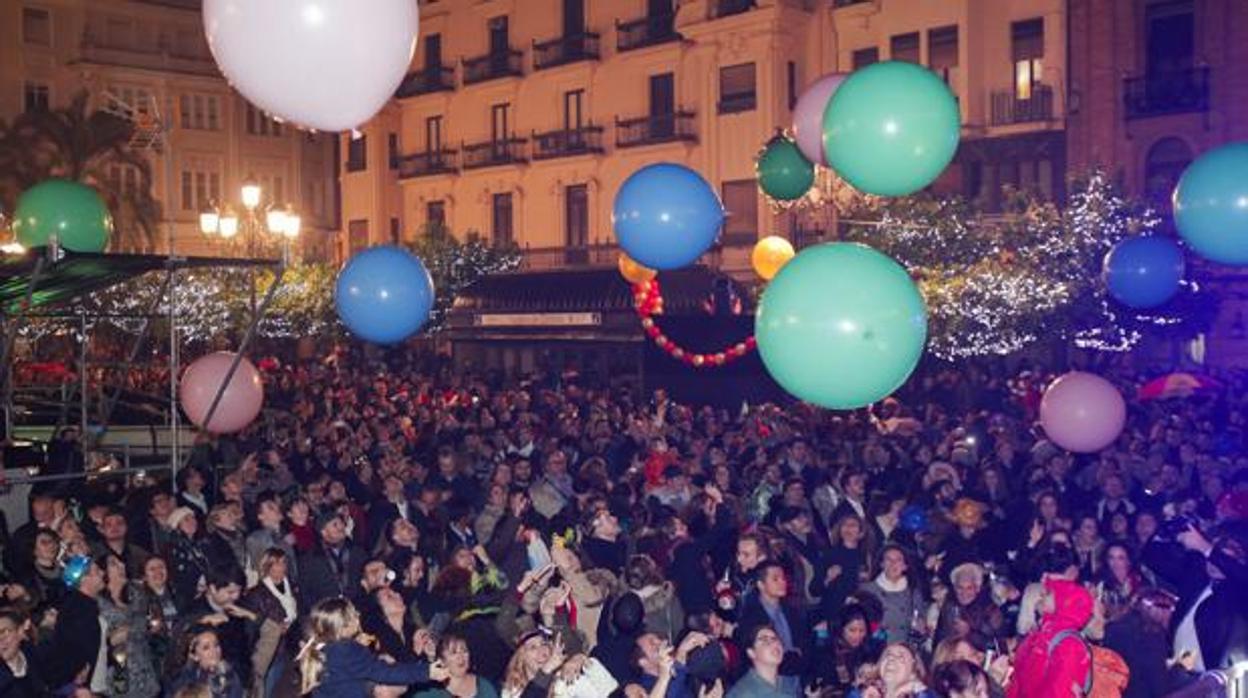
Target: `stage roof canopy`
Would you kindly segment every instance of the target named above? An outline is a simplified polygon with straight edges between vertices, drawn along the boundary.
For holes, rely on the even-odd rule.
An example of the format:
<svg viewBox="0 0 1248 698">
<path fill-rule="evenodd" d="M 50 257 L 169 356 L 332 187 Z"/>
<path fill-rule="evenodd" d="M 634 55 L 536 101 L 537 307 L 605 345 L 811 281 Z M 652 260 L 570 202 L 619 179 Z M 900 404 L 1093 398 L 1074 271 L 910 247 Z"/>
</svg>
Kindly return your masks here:
<svg viewBox="0 0 1248 698">
<path fill-rule="evenodd" d="M 45 307 L 65 302 L 109 287 L 148 272 L 169 269 L 197 269 L 219 267 L 276 267 L 280 261 L 264 259 L 238 259 L 207 257 L 173 257 L 154 255 L 83 253 L 60 250 L 56 261 L 52 262 L 50 248 L 33 248 L 21 254 L 0 254 L 0 310 L 9 315 L 19 312 L 40 259 L 44 260 L 33 294 L 33 307 Z"/>
</svg>

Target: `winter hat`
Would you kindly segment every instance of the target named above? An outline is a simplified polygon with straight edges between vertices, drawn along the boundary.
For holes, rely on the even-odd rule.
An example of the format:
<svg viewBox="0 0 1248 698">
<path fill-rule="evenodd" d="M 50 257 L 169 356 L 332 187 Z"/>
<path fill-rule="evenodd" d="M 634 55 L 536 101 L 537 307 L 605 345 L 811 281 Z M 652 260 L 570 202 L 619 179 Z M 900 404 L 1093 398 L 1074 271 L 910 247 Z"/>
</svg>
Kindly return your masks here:
<svg viewBox="0 0 1248 698">
<path fill-rule="evenodd" d="M 182 522 L 189 517 L 195 516 L 195 512 L 190 507 L 177 507 L 168 516 L 166 520 L 167 527 L 171 530 L 178 530 Z"/>
</svg>

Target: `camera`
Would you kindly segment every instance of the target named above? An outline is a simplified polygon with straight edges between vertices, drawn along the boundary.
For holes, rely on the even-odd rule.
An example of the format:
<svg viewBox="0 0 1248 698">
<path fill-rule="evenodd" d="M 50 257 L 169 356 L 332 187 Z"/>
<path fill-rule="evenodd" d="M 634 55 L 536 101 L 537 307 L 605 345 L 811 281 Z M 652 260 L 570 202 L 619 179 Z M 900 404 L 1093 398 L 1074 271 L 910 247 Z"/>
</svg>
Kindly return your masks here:
<svg viewBox="0 0 1248 698">
<path fill-rule="evenodd" d="M 1166 520 L 1160 524 L 1156 535 L 1159 540 L 1177 540 L 1178 535 L 1190 529 L 1200 532 L 1201 528 L 1198 520 L 1193 517 L 1186 515 L 1177 515 Z"/>
</svg>

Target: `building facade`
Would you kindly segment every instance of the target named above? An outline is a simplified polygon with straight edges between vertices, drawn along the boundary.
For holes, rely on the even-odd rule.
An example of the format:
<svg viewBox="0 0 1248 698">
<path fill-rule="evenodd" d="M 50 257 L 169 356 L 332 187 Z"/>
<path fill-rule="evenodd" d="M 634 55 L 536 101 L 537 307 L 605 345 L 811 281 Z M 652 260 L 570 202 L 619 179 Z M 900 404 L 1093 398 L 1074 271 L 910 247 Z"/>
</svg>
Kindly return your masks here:
<svg viewBox="0 0 1248 698">
<path fill-rule="evenodd" d="M 1248 74 L 1240 68 L 1248 58 L 1248 3 L 1237 0 L 1070 0 L 1070 111 L 1068 119 L 1069 156 L 1072 168 L 1102 167 L 1113 173 L 1129 193 L 1146 199 L 1162 214 L 1168 232 L 1172 232 L 1170 194 L 1186 166 L 1202 153 L 1221 144 L 1248 139 Z M 1248 363 L 1245 318 L 1248 308 L 1248 277 L 1230 269 L 1196 262 L 1193 272 L 1197 280 L 1215 286 L 1221 303 L 1217 320 L 1202 346 L 1206 361 L 1221 365 Z"/>
<path fill-rule="evenodd" d="M 748 276 L 748 254 L 757 238 L 770 234 L 825 234 L 836 222 L 823 216 L 773 213 L 757 190 L 754 167 L 756 154 L 776 130 L 791 126 L 792 109 L 803 88 L 822 75 L 888 59 L 921 62 L 944 76 L 959 98 L 964 125 L 964 146 L 939 187 L 980 197 L 993 206 L 1002 183 L 1012 183 L 1060 196 L 1065 169 L 1065 0 L 488 0 L 422 1 L 421 38 L 411 72 L 393 101 L 376 119 L 342 142 L 343 236 L 340 253 L 346 255 L 367 245 L 414 238 L 430 225 L 443 225 L 459 236 L 474 235 L 523 247 L 530 269 L 615 264 L 610 218 L 613 194 L 625 178 L 643 165 L 661 161 L 679 162 L 698 170 L 719 191 L 729 215 L 713 263 L 730 273 Z"/>
<path fill-rule="evenodd" d="M 153 167 L 153 194 L 163 204 L 159 240 L 153 245 L 121 230 L 113 249 L 167 253 L 171 231 L 174 250 L 183 255 L 243 254 L 199 233 L 199 212 L 215 203 L 231 203 L 241 214 L 240 186 L 248 178 L 262 185 L 265 205 L 292 205 L 302 216 L 301 251 L 308 258 L 330 258 L 337 227 L 336 138 L 299 132 L 270 119 L 231 89 L 213 61 L 204 38 L 199 0 L 0 0 L 0 117 L 10 121 L 22 111 L 55 108 L 68 104 L 81 89 L 89 92 L 91 108 L 127 112 L 144 125 L 164 124 L 163 135 L 131 143 L 148 157 Z M 138 182 L 138 172 L 117 166 L 108 174 L 125 187 Z"/>
</svg>

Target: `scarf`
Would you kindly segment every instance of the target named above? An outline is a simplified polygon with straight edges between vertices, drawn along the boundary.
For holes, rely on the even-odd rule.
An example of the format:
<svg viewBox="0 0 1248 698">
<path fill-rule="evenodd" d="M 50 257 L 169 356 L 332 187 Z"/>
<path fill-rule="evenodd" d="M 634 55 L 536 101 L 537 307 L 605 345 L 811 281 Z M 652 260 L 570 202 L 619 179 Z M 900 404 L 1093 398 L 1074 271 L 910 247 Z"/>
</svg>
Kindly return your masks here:
<svg viewBox="0 0 1248 698">
<path fill-rule="evenodd" d="M 263 580 L 265 587 L 277 598 L 283 609 L 286 621 L 290 623 L 294 622 L 297 616 L 297 611 L 296 602 L 291 589 L 289 582 L 283 578 L 282 583 L 282 589 L 280 592 L 272 579 L 266 576 Z"/>
<path fill-rule="evenodd" d="M 899 593 L 908 590 L 908 579 L 904 576 L 896 582 L 890 582 L 882 571 L 874 581 L 885 593 Z"/>
</svg>

